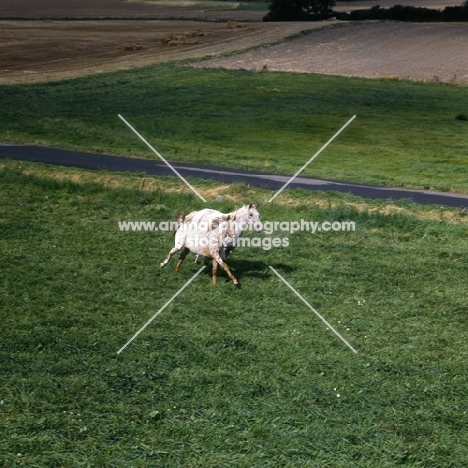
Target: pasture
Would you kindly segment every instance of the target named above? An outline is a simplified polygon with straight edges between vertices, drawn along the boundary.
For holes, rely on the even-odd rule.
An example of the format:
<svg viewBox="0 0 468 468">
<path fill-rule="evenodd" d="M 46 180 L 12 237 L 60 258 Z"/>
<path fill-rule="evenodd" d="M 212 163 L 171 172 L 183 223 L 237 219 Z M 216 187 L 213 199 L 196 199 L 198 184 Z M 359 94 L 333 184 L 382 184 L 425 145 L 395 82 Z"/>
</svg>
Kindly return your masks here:
<svg viewBox="0 0 468 468">
<path fill-rule="evenodd" d="M 50 146 L 128 156 L 153 157 L 146 146 L 134 136 L 116 116 L 120 113 L 169 160 L 292 174 L 299 168 L 354 114 L 358 117 L 303 174 L 311 176 L 381 185 L 442 190 L 468 193 L 467 162 L 467 122 L 456 117 L 467 114 L 468 87 L 433 83 L 425 83 L 269 72 L 249 72 L 238 70 L 197 69 L 185 64 L 160 64 L 137 69 L 53 83 L 1 86 L 0 141 Z"/>
<path fill-rule="evenodd" d="M 369 202 L 333 194 L 290 193 L 287 204 L 259 205 L 263 220 L 355 220 L 355 233 L 273 233 L 290 238 L 289 248 L 238 248 L 228 262 L 242 285 L 237 290 L 224 274 L 213 288 L 208 268 L 119 356 L 115 352 L 199 269 L 187 259 L 180 273 L 174 272 L 175 261 L 161 271 L 158 265 L 174 243 L 171 233 L 119 231 L 117 223 L 122 220 L 172 220 L 179 209 L 199 209 L 205 206 L 174 179 L 152 179 L 146 191 L 141 191 L 141 176 L 97 173 L 16 162 L 2 162 L 0 190 L 1 267 L 0 272 L 2 339 L 0 345 L 0 406 L 1 418 L 0 465 L 11 467 L 177 467 L 327 466 L 340 467 L 396 466 L 463 467 L 468 456 L 466 436 L 468 387 L 466 370 L 468 253 L 466 213 L 410 205 Z M 270 194 L 240 186 L 221 187 L 194 179 L 194 183 L 210 201 L 219 193 L 229 193 L 233 199 L 214 204 L 226 212 L 245 202 L 265 200 Z M 359 351 L 355 356 L 268 269 L 271 264 Z"/>
<path fill-rule="evenodd" d="M 209 202 L 206 206 L 176 178 L 148 178 L 142 189 L 143 174 L 108 173 L 0 160 L 0 321 L 0 467 L 66 468 L 253 467 L 464 467 L 468 458 L 467 409 L 468 218 L 465 211 L 366 200 L 338 194 L 285 191 L 271 204 L 265 203 L 272 193 L 237 184 L 222 186 L 199 180 L 190 180 Z M 222 23 L 128 21 L 132 18 L 149 18 L 260 19 L 263 11 L 203 10 L 177 2 L 68 1 L 48 0 L 38 7 L 25 0 L 4 0 L 3 15 L 16 18 L 101 18 L 109 14 L 127 21 L 0 22 L 0 60 L 0 141 L 151 158 L 152 154 L 116 117 L 121 112 L 167 159 L 292 174 L 355 113 L 358 118 L 305 172 L 308 176 L 467 193 L 467 86 L 405 81 L 390 77 L 372 80 L 311 74 L 272 72 L 251 61 L 253 71 L 194 68 L 193 58 L 227 54 L 280 41 L 307 28 L 300 24 L 251 24 L 229 29 Z M 170 232 L 120 231 L 119 221 L 173 221 L 177 212 L 212 207 L 228 213 L 244 203 L 258 203 L 262 221 L 354 221 L 355 232 L 276 232 L 259 237 L 289 239 L 277 248 L 238 247 L 227 263 L 242 285 L 236 288 L 222 271 L 216 287 L 211 285 L 211 268 L 207 268 L 120 354 L 116 353 L 198 270 L 191 254 L 176 274 L 176 257 L 162 271 L 159 266 L 175 242 Z M 354 355 L 268 268 L 272 266 L 359 351 Z M 167 45 L 160 40 L 166 36 L 199 30 L 207 34 L 185 38 L 194 43 Z M 287 41 L 290 48 L 313 36 Z M 337 33 L 334 27 L 315 38 Z M 139 44 L 142 48 L 126 49 L 125 44 Z M 242 55 L 224 60 L 246 60 Z"/>
</svg>

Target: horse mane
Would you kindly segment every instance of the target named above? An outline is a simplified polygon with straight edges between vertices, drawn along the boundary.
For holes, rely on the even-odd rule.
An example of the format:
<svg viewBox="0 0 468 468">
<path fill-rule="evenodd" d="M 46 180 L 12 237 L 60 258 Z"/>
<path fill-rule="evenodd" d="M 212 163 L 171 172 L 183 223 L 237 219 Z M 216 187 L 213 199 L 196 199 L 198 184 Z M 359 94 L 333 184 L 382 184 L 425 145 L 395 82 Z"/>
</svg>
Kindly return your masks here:
<svg viewBox="0 0 468 468">
<path fill-rule="evenodd" d="M 180 212 L 178 212 L 176 216 L 176 227 L 173 231 L 173 232 L 174 237 L 176 233 L 181 224 L 185 222 L 186 216 L 184 212 L 182 211 Z"/>
<path fill-rule="evenodd" d="M 216 229 L 219 225 L 219 224 L 228 220 L 229 218 L 229 214 L 223 214 L 225 215 L 220 215 L 213 217 L 210 221 L 210 230 Z M 198 211 L 194 211 L 184 216 L 183 221 L 184 224 L 190 224 L 192 221 L 195 215 L 199 213 Z"/>
<path fill-rule="evenodd" d="M 214 217 L 211 221 L 210 226 L 212 229 L 216 229 L 219 225 L 219 224 L 228 220 L 229 219 L 230 219 L 229 215 L 221 215 L 223 216 L 218 216 Z"/>
<path fill-rule="evenodd" d="M 237 209 L 234 211 L 227 214 L 230 220 L 236 221 L 237 217 L 243 209 L 244 210 L 247 206 L 248 205 L 243 205 L 242 207 Z"/>
<path fill-rule="evenodd" d="M 192 211 L 192 212 L 186 215 L 185 216 L 183 221 L 189 223 L 190 223 L 194 216 L 194 215 L 198 213 L 197 211 Z"/>
</svg>

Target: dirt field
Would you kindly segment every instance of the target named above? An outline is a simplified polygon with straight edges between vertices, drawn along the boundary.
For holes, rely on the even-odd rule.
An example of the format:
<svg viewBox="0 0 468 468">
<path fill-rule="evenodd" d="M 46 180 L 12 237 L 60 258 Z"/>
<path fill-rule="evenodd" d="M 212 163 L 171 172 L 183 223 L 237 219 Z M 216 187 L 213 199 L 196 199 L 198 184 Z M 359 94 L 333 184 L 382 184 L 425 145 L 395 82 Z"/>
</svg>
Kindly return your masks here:
<svg viewBox="0 0 468 468">
<path fill-rule="evenodd" d="M 43 0 L 1 0 L 0 19 L 57 19 L 72 18 L 76 19 L 105 18 L 119 19 L 124 18 L 172 19 L 217 20 L 261 21 L 266 12 L 259 11 L 242 11 L 232 10 L 232 4 L 237 2 L 221 2 L 222 7 L 218 7 L 215 11 L 210 7 L 201 9 L 187 6 L 188 2 L 172 0 L 155 0 L 150 2 L 143 0 Z M 446 6 L 458 5 L 462 4 L 463 0 L 370 0 L 359 2 L 336 2 L 335 11 L 350 11 L 356 9 L 369 8 L 376 5 L 386 8 L 397 4 L 442 9 Z"/>
<path fill-rule="evenodd" d="M 137 1 L 115 0 L 1 0 L 0 19 L 9 19 L 13 18 L 20 19 L 97 19 L 101 18 L 120 19 L 144 18 L 149 19 L 173 19 L 182 18 L 186 19 L 213 20 L 261 21 L 265 12 L 231 10 L 227 5 L 215 11 L 211 8 L 205 10 L 198 8 L 178 6 L 174 7 L 167 5 L 174 2 L 161 2 L 161 4 L 147 3 Z"/>
<path fill-rule="evenodd" d="M 45 0 L 36 3 L 29 0 L 2 0 L 0 17 L 37 19 L 43 21 L 0 21 L 0 84 L 57 80 L 187 58 L 219 57 L 224 54 L 273 43 L 304 30 L 326 27 L 310 35 L 292 40 L 285 43 L 240 55 L 203 61 L 199 66 L 208 67 L 242 68 L 252 70 L 262 69 L 371 77 L 388 77 L 432 81 L 468 82 L 468 24 L 408 24 L 392 23 L 342 24 L 336 29 L 337 23 L 261 23 L 264 12 L 228 10 L 202 10 L 198 7 L 174 7 L 172 2 L 161 0 L 158 5 L 124 0 Z M 337 9 L 368 7 L 377 3 L 384 7 L 399 3 L 442 8 L 448 5 L 460 4 L 460 0 L 372 0 L 364 2 L 339 3 Z M 199 18 L 215 20 L 219 22 L 170 20 L 160 21 L 156 18 Z M 84 18 L 80 21 L 53 20 L 49 18 Z M 126 18 L 126 20 L 94 20 L 97 18 Z M 241 22 L 228 27 L 227 20 Z M 226 8 L 232 8 L 233 3 L 225 2 Z"/>
<path fill-rule="evenodd" d="M 56 80 L 121 69 L 179 59 L 210 56 L 274 42 L 310 27 L 310 23 L 256 23 L 236 24 L 181 21 L 73 21 L 41 22 L 19 21 L 0 21 L 0 84 Z"/>
<path fill-rule="evenodd" d="M 316 31 L 309 35 L 267 48 L 225 58 L 220 58 L 198 62 L 197 67 L 219 67 L 235 69 L 260 70 L 265 67 L 269 70 L 313 73 L 367 77 L 391 77 L 421 81 L 438 81 L 468 84 L 468 24 L 446 24 L 442 23 L 416 24 L 386 22 L 382 23 L 348 24 L 345 26 Z"/>
</svg>

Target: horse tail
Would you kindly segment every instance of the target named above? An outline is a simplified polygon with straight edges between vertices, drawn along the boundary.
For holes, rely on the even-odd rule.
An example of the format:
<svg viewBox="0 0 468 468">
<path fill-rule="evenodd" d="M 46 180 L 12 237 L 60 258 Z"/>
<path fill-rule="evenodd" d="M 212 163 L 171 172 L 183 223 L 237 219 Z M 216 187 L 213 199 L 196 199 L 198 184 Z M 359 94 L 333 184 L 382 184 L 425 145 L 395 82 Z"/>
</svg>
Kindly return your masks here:
<svg viewBox="0 0 468 468">
<path fill-rule="evenodd" d="M 176 227 L 173 232 L 173 234 L 174 236 L 181 225 L 184 221 L 186 217 L 185 213 L 183 212 L 178 212 L 176 216 Z"/>
</svg>

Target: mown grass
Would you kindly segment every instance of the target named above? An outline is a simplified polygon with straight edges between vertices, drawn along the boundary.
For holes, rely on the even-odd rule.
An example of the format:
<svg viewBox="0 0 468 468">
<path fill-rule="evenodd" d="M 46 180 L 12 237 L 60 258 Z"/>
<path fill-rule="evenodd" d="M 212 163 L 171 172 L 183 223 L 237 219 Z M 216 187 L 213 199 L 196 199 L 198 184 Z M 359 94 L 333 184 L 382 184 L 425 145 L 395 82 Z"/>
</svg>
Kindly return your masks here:
<svg viewBox="0 0 468 468">
<path fill-rule="evenodd" d="M 466 374 L 468 249 L 466 223 L 422 219 L 430 208 L 409 207 L 411 214 L 383 214 L 384 202 L 359 202 L 362 209 L 353 208 L 354 198 L 342 195 L 296 192 L 288 195 L 295 203 L 261 205 L 262 220 L 355 220 L 355 233 L 274 233 L 290 238 L 290 247 L 268 250 L 253 248 L 236 250 L 229 262 L 243 285 L 237 289 L 225 279 L 213 288 L 206 270 L 119 356 L 116 352 L 198 269 L 188 261 L 178 275 L 172 267 L 160 271 L 159 263 L 174 242 L 170 233 L 120 232 L 118 220 L 172 220 L 176 211 L 202 208 L 201 202 L 189 193 L 174 191 L 173 179 L 158 179 L 158 188 L 145 191 L 122 187 L 106 187 L 99 180 L 78 183 L 45 176 L 46 166 L 8 162 L 0 170 L 0 247 L 0 302 L 2 333 L 0 344 L 0 465 L 11 467 L 190 467 L 297 467 L 392 467 L 397 466 L 464 467 L 468 456 L 466 402 L 468 398 L 468 379 Z M 271 264 L 359 350 L 356 356 L 323 325 L 268 269 Z M 236 194 L 247 202 L 265 198 L 265 193 L 243 189 Z M 228 201 L 216 204 L 226 212 L 235 206 Z M 193 180 L 197 187 L 212 189 L 214 185 Z M 53 168 L 75 176 L 81 171 Z"/>
<path fill-rule="evenodd" d="M 142 133 L 164 156 L 173 161 L 193 162 L 293 174 L 355 113 L 358 118 L 304 171 L 306 175 L 376 184 L 468 192 L 467 161 L 467 124 L 457 116 L 467 112 L 468 88 L 462 86 L 383 80 L 370 80 L 302 74 L 193 69 L 179 64 L 165 64 L 127 71 L 47 84 L 0 86 L 0 141 L 34 144 L 151 158 L 156 157 L 116 116 L 120 113 Z"/>
</svg>

